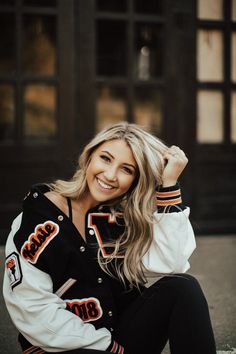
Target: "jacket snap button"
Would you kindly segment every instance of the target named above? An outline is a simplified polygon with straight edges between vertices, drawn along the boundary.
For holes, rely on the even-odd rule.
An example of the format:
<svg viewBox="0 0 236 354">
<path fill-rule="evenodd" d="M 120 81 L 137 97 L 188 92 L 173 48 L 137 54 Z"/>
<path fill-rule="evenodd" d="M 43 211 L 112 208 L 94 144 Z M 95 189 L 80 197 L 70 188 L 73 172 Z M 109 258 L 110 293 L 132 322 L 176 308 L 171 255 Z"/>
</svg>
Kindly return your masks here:
<svg viewBox="0 0 236 354">
<path fill-rule="evenodd" d="M 85 247 L 83 246 L 80 247 L 80 252 L 84 252 L 85 251 Z"/>
<path fill-rule="evenodd" d="M 112 328 L 110 328 L 111 333 L 113 331 L 115 330 Z"/>
<path fill-rule="evenodd" d="M 89 232 L 90 235 L 94 235 L 94 230 L 90 229 Z"/>
<path fill-rule="evenodd" d="M 109 311 L 108 314 L 110 317 L 113 315 L 112 311 Z"/>
<path fill-rule="evenodd" d="M 38 193 L 36 191 L 34 194 L 33 192 L 33 197 L 36 198 L 38 197 Z"/>
<path fill-rule="evenodd" d="M 59 215 L 58 218 L 59 221 L 61 221 L 65 218 L 61 215 Z"/>
<path fill-rule="evenodd" d="M 103 279 L 101 278 L 99 278 L 97 279 L 98 283 L 102 283 L 103 281 Z"/>
</svg>

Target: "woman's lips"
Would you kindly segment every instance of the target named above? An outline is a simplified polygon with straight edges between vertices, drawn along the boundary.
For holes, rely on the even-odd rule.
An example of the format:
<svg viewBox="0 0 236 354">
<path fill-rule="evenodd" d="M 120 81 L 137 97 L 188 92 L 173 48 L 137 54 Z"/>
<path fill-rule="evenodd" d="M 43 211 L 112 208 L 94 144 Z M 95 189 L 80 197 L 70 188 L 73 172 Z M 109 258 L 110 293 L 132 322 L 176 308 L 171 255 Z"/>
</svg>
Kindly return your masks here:
<svg viewBox="0 0 236 354">
<path fill-rule="evenodd" d="M 109 191 L 114 189 L 117 188 L 111 185 L 106 183 L 100 179 L 96 177 L 97 182 L 99 186 L 102 190 Z"/>
</svg>

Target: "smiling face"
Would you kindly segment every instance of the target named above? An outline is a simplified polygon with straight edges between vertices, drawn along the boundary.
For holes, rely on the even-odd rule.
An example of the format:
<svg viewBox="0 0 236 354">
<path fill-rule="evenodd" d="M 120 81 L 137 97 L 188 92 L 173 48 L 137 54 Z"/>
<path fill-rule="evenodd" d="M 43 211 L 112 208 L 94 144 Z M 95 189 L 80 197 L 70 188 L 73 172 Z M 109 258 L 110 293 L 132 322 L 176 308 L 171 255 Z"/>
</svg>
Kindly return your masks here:
<svg viewBox="0 0 236 354">
<path fill-rule="evenodd" d="M 102 143 L 93 153 L 89 165 L 86 172 L 86 176 L 91 204 L 95 205 L 118 197 L 126 193 L 132 184 L 137 174 L 137 165 L 130 148 L 124 140 L 116 139 Z"/>
</svg>

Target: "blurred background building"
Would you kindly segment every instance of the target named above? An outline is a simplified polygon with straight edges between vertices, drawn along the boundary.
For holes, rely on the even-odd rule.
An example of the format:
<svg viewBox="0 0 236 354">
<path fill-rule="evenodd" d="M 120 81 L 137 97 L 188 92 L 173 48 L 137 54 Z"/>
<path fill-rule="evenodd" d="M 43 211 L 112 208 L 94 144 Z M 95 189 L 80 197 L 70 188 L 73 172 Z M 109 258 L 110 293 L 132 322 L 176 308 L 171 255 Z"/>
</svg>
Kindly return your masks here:
<svg viewBox="0 0 236 354">
<path fill-rule="evenodd" d="M 235 233 L 236 229 L 236 6 L 236 0 L 0 0 L 0 183 L 0 215 L 1 241 L 3 242 L 12 219 L 21 210 L 21 202 L 33 182 L 49 181 L 59 177 L 69 177 L 73 172 L 77 157 L 83 145 L 100 129 L 106 125 L 124 120 L 147 126 L 158 136 L 171 145 L 176 144 L 184 149 L 189 158 L 189 164 L 181 180 L 185 202 L 191 206 L 193 223 L 197 234 Z"/>
</svg>

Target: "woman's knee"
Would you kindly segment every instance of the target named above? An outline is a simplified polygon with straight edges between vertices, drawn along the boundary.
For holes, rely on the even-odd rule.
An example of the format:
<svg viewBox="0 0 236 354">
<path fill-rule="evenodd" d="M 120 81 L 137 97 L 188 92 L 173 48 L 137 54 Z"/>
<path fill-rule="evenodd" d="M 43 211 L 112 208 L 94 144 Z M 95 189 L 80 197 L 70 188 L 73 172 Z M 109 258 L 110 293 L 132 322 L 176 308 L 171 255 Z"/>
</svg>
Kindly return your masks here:
<svg viewBox="0 0 236 354">
<path fill-rule="evenodd" d="M 179 274 L 173 277 L 173 290 L 174 288 L 181 301 L 193 303 L 193 302 L 200 304 L 204 306 L 207 306 L 207 301 L 201 286 L 198 281 L 195 277 L 189 274 Z"/>
<path fill-rule="evenodd" d="M 145 291 L 144 298 L 151 298 L 155 296 L 159 297 L 160 299 L 164 298 L 166 302 L 168 301 L 173 304 L 180 303 L 188 305 L 187 303 L 191 304 L 195 303 L 197 305 L 206 307 L 207 303 L 206 299 L 198 280 L 194 276 L 185 273 L 177 274 L 169 275 L 164 277 L 158 281 Z"/>
<path fill-rule="evenodd" d="M 173 277 L 178 285 L 179 287 L 188 288 L 186 289 L 197 288 L 201 288 L 201 287 L 198 281 L 194 276 L 189 274 L 184 273 L 182 274 L 177 274 L 173 276 Z"/>
<path fill-rule="evenodd" d="M 161 284 L 166 286 L 169 290 L 177 295 L 189 295 L 187 296 L 194 295 L 199 297 L 199 296 L 205 299 L 205 297 L 201 287 L 197 279 L 193 276 L 192 275 L 183 273 L 184 274 L 176 274 L 169 276 L 167 276 L 161 279 L 159 284 L 161 287 Z M 153 285 L 153 287 L 157 286 L 158 289 L 157 281 L 157 283 Z"/>
<path fill-rule="evenodd" d="M 177 274 L 173 276 L 173 281 L 174 279 L 175 284 L 179 289 L 183 289 L 185 291 L 195 290 L 202 291 L 201 287 L 198 281 L 193 275 L 187 274 L 183 273 L 185 274 Z"/>
</svg>

